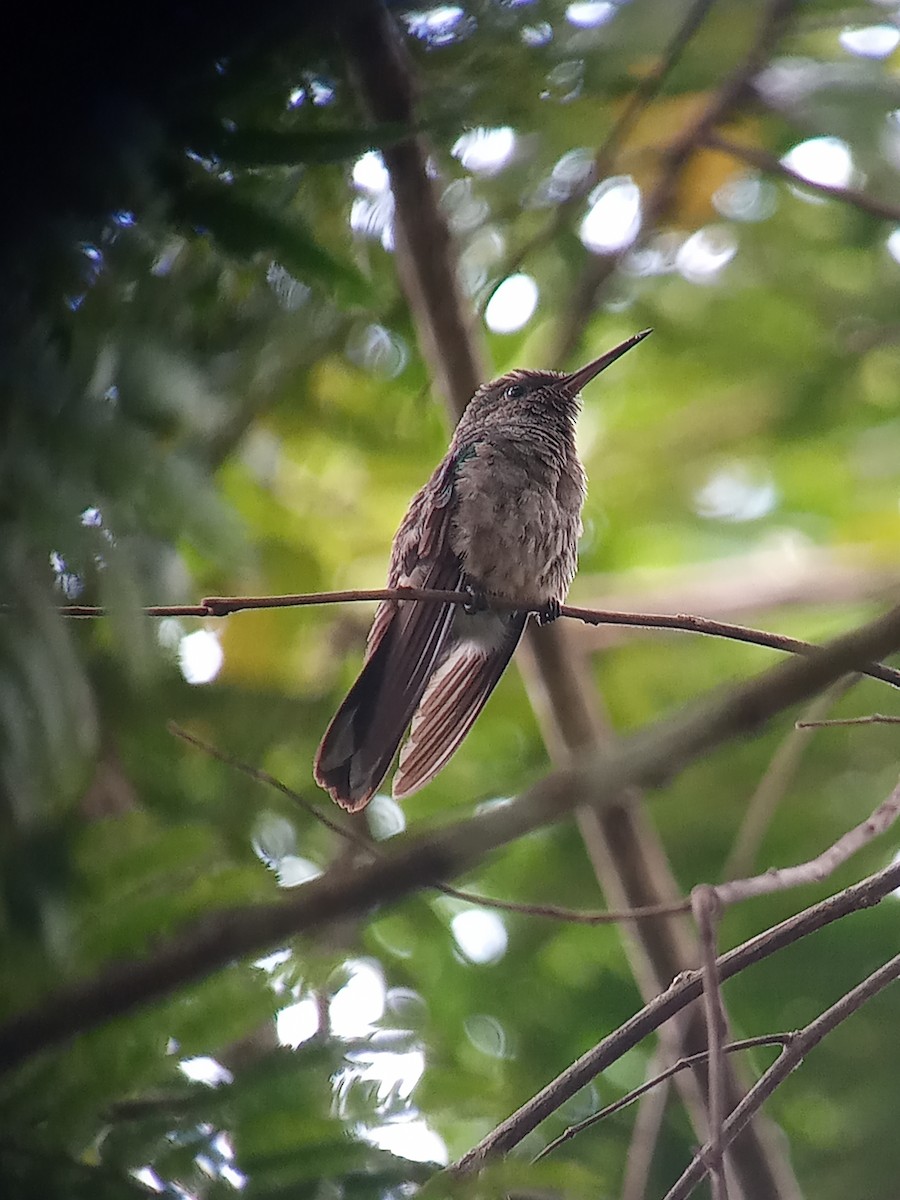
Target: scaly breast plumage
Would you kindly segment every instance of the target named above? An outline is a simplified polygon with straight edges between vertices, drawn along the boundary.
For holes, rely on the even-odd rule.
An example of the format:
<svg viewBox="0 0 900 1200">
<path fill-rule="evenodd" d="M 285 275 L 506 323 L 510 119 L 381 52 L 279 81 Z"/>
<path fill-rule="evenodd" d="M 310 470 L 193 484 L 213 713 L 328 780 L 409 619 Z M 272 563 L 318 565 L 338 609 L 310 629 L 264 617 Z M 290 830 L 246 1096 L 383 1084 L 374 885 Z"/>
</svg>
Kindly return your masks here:
<svg viewBox="0 0 900 1200">
<path fill-rule="evenodd" d="M 497 465 L 493 478 L 465 479 L 457 492 L 458 507 L 450 528 L 451 545 L 462 560 L 467 576 L 488 593 L 514 600 L 544 601 L 564 598 L 577 566 L 577 543 L 581 530 L 580 512 L 581 495 L 571 497 L 575 503 L 564 503 L 554 482 L 530 479 L 524 470 L 507 470 L 508 464 Z"/>
</svg>

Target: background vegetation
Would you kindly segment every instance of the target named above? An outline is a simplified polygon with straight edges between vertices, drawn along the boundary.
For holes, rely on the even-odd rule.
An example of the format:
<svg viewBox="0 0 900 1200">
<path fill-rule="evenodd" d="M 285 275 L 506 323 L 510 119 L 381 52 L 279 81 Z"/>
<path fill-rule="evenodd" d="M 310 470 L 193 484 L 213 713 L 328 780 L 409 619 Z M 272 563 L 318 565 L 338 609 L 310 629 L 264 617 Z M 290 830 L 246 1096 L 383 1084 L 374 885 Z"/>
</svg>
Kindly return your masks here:
<svg viewBox="0 0 900 1200">
<path fill-rule="evenodd" d="M 899 526 L 900 17 L 891 3 L 466 0 L 433 8 L 391 7 L 406 58 L 372 85 L 369 5 L 299 15 L 274 3 L 212 17 L 202 5 L 163 9 L 126 29 L 108 14 L 21 40 L 21 71 L 42 62 L 44 89 L 9 127 L 0 320 L 4 369 L 0 446 L 0 631 L 0 1008 L 9 1019 L 111 963 L 151 953 L 190 919 L 276 898 L 356 851 L 292 800 L 171 734 L 172 721 L 322 806 L 309 771 L 317 740 L 359 665 L 370 610 L 362 605 L 242 612 L 222 620 L 142 616 L 142 605 L 382 585 L 391 537 L 408 500 L 443 451 L 465 354 L 493 375 L 515 366 L 575 365 L 648 324 L 655 334 L 587 392 L 579 437 L 591 485 L 574 604 L 641 611 L 689 611 L 821 641 L 881 611 L 896 582 Z M 426 891 L 232 964 L 36 1054 L 0 1079 L 0 1177 L 8 1197 L 47 1196 L 401 1196 L 458 1156 L 642 1003 L 633 932 L 504 913 Z M 790 734 L 796 711 L 703 761 L 645 800 L 679 888 L 811 858 L 866 815 L 896 784 L 896 731 L 879 725 Z M 887 1199 L 898 1179 L 896 991 L 887 991 L 822 1044 L 766 1105 L 805 1195 Z M 649 1043 L 633 1050 L 531 1134 L 484 1192 L 663 1196 L 699 1140 L 675 1090 L 659 1113 L 650 1156 L 633 1140 L 635 1108 L 620 1112 L 531 1168 L 528 1161 L 565 1127 L 641 1083 L 661 1052 Z M 687 635 L 566 626 L 565 653 L 587 669 L 610 732 L 627 733 L 776 660 L 769 649 Z M 539 649 L 528 686 L 511 670 L 462 750 L 433 785 L 400 807 L 379 796 L 360 828 L 380 840 L 445 822 L 520 791 L 549 771 Z M 758 964 L 724 989 L 734 1038 L 804 1025 L 896 951 L 898 915 L 892 899 Z M 567 821 L 514 842 L 465 881 L 484 896 L 594 910 L 604 902 L 579 830 Z M 450 227 L 464 341 L 435 337 L 428 295 L 415 285 L 415 229 L 397 235 L 386 163 L 399 170 L 413 129 L 426 149 L 436 208 Z M 890 834 L 824 884 L 729 910 L 719 940 L 728 947 L 892 860 Z M 897 710 L 887 686 L 866 680 L 835 702 L 835 715 Z M 72 621 L 55 611 L 65 602 L 106 605 L 106 620 Z M 740 832 L 746 815 L 768 805 L 757 835 Z"/>
</svg>

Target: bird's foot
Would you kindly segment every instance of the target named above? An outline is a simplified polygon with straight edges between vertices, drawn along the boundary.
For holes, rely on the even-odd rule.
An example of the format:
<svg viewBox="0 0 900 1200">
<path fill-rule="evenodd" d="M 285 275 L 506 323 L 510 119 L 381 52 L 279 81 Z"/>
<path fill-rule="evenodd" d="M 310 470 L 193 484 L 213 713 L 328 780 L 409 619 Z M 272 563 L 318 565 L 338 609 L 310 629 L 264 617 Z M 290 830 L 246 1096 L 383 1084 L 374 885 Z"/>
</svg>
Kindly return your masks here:
<svg viewBox="0 0 900 1200">
<path fill-rule="evenodd" d="M 543 626 L 551 623 L 560 617 L 561 609 L 561 603 L 558 599 L 554 598 L 549 600 L 542 606 L 535 610 L 535 616 L 539 625 Z"/>
<path fill-rule="evenodd" d="M 474 615 L 487 610 L 488 606 L 486 593 L 481 589 L 473 585 L 467 584 L 464 589 L 470 598 L 463 606 L 464 612 L 469 615 Z"/>
</svg>

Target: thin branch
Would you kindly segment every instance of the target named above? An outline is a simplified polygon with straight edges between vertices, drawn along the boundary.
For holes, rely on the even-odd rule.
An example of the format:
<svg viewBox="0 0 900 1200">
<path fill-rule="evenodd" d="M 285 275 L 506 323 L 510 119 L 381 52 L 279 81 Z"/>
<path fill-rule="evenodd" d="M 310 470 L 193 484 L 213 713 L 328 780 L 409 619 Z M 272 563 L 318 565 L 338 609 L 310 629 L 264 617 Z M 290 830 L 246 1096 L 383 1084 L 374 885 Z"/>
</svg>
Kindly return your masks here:
<svg viewBox="0 0 900 1200">
<path fill-rule="evenodd" d="M 707 885 L 701 885 L 694 888 L 691 896 L 692 908 L 700 936 L 701 966 L 703 978 L 703 1003 L 707 1034 L 708 1056 L 708 1107 L 710 1131 L 708 1165 L 711 1179 L 713 1200 L 728 1200 L 728 1195 L 722 1137 L 723 1124 L 727 1115 L 723 1049 L 726 1032 L 726 1023 L 717 968 L 717 927 L 721 906 L 715 889 Z"/>
<path fill-rule="evenodd" d="M 394 600 L 448 603 L 462 605 L 471 604 L 471 594 L 464 592 L 401 587 L 397 588 L 364 589 L 272 596 L 206 597 L 197 605 L 151 606 L 142 610 L 145 615 L 156 618 L 173 616 L 223 617 L 240 611 L 314 606 L 342 603 Z M 752 628 L 687 614 L 624 613 L 562 605 L 559 616 L 591 625 L 613 625 L 639 628 L 676 630 L 743 642 L 795 654 L 814 655 L 821 648 L 806 641 Z M 859 672 L 900 688 L 900 671 L 880 663 L 868 663 L 857 667 Z M 76 618 L 99 618 L 107 615 L 107 611 L 99 606 L 60 606 L 59 612 L 64 616 Z M 496 598 L 490 602 L 499 609 L 511 609 L 517 606 Z M 527 602 L 519 602 L 518 611 L 539 612 L 540 606 L 529 607 Z"/>
<path fill-rule="evenodd" d="M 880 724 L 894 725 L 900 723 L 900 716 L 895 716 L 876 713 L 868 715 L 851 718 L 821 720 L 800 720 L 795 723 L 795 729 L 807 729 Z"/>
<path fill-rule="evenodd" d="M 860 678 L 856 673 L 838 682 L 812 701 L 801 720 L 783 738 L 745 808 L 744 815 L 722 871 L 722 880 L 727 880 L 747 876 L 753 870 L 761 844 L 779 806 L 796 774 L 801 758 L 809 743 L 809 735 L 799 732 L 824 717 L 840 697 L 844 695 Z"/>
<path fill-rule="evenodd" d="M 659 176 L 654 187 L 644 200 L 641 231 L 635 243 L 613 254 L 591 257 L 571 291 L 571 299 L 553 362 L 564 367 L 580 341 L 583 330 L 595 310 L 600 289 L 614 274 L 625 255 L 644 242 L 669 213 L 676 195 L 678 182 L 695 154 L 706 145 L 715 128 L 729 117 L 748 92 L 756 75 L 762 70 L 781 35 L 797 0 L 769 0 L 762 15 L 754 40 L 736 67 L 715 92 L 703 109 L 662 152 Z"/>
<path fill-rule="evenodd" d="M 201 979 L 244 956 L 261 953 L 295 935 L 315 933 L 335 920 L 369 911 L 474 868 L 493 851 L 528 832 L 560 821 L 577 807 L 596 812 L 620 801 L 628 786 L 662 785 L 715 746 L 756 730 L 771 716 L 808 698 L 865 659 L 893 652 L 900 646 L 900 607 L 829 644 L 813 657 L 792 659 L 603 751 L 587 754 L 567 768 L 552 773 L 509 804 L 488 810 L 434 833 L 394 838 L 390 850 L 373 861 L 330 869 L 278 901 L 210 913 L 187 924 L 148 953 L 106 965 L 93 977 L 62 987 L 39 1004 L 0 1025 L 0 1070 L 12 1068 L 40 1052 Z M 777 930 L 765 936 L 777 943 Z"/>
<path fill-rule="evenodd" d="M 447 1170 L 460 1175 L 477 1171 L 488 1162 L 513 1149 L 543 1121 L 593 1079 L 702 994 L 702 970 L 692 970 L 684 973 L 665 991 L 571 1065 L 489 1134 L 483 1140 Z M 723 982 L 784 948 L 855 911 L 873 906 L 891 894 L 900 884 L 900 863 L 894 863 L 879 873 L 838 893 L 758 935 L 720 957 L 717 962 L 719 977 Z"/>
<path fill-rule="evenodd" d="M 616 153 L 646 109 L 655 100 L 663 86 L 705 20 L 716 0 L 695 0 L 654 68 L 645 74 L 631 95 L 596 154 L 593 176 L 590 186 L 603 179 L 612 168 Z"/>
<path fill-rule="evenodd" d="M 679 1072 L 709 1060 L 709 1051 L 703 1051 L 682 1057 L 663 1071 L 656 1073 L 644 1083 L 585 1119 L 569 1127 L 544 1147 L 531 1161 L 539 1161 L 579 1134 L 634 1103 L 643 1096 L 667 1081 Z M 789 1032 L 757 1036 L 725 1044 L 721 1048 L 723 1053 L 729 1054 L 760 1047 L 789 1045 L 797 1034 Z"/>
<path fill-rule="evenodd" d="M 685 900 L 676 904 L 647 906 L 642 908 L 586 912 L 553 905 L 540 905 L 489 898 L 444 884 L 437 883 L 433 886 L 444 895 L 482 907 L 576 924 L 595 925 L 611 924 L 632 920 L 651 919 L 690 911 L 690 900 Z M 253 766 L 189 732 L 174 722 L 169 722 L 167 728 L 171 734 L 211 757 L 261 784 L 273 788 L 330 831 L 356 845 L 370 857 L 378 857 L 382 852 L 378 845 L 351 825 L 331 818 L 293 789 L 265 770 Z"/>
<path fill-rule="evenodd" d="M 820 195 L 849 205 L 876 218 L 900 224 L 900 206 L 877 198 L 856 189 L 813 181 L 795 171 L 773 155 L 759 148 L 734 142 L 710 130 L 705 137 L 705 144 L 710 148 L 723 152 L 752 166 L 767 174 L 782 178 L 797 186 L 814 192 Z"/>
<path fill-rule="evenodd" d="M 900 977 L 900 954 L 876 971 L 793 1037 L 776 1061 L 750 1090 L 725 1123 L 724 1138 L 726 1146 L 744 1129 L 764 1102 L 803 1060 L 809 1052 L 840 1024 L 855 1012 L 866 1002 Z M 687 1200 L 708 1170 L 706 1159 L 710 1146 L 703 1146 L 681 1177 L 665 1196 L 664 1200 Z"/>
<path fill-rule="evenodd" d="M 824 880 L 860 849 L 889 828 L 900 815 L 900 781 L 889 796 L 868 818 L 843 835 L 821 854 L 805 863 L 778 869 L 774 868 L 758 876 L 724 883 L 714 888 L 722 905 L 729 905 L 753 897 Z"/>
<path fill-rule="evenodd" d="M 662 1130 L 671 1089 L 667 1079 L 653 1090 L 646 1093 L 642 1098 L 635 1118 L 625 1159 L 620 1200 L 646 1200 L 651 1168 Z M 649 1065 L 647 1076 L 648 1081 L 658 1074 L 663 1064 L 670 1057 L 662 1045 L 658 1045 Z"/>
<path fill-rule="evenodd" d="M 620 910 L 580 911 L 552 905 L 540 905 L 489 898 L 445 885 L 439 885 L 437 889 L 447 896 L 454 897 L 482 907 L 576 924 L 593 925 L 611 924 L 685 914 L 690 911 L 690 900 L 685 900 L 677 903 L 652 905 Z"/>
<path fill-rule="evenodd" d="M 695 0 L 654 67 L 641 78 L 595 155 L 590 174 L 556 208 L 545 225 L 513 251 L 499 267 L 497 274 L 502 279 L 516 269 L 536 250 L 552 242 L 568 224 L 572 216 L 595 185 L 606 177 L 613 168 L 616 154 L 641 116 L 654 101 L 713 6 L 716 0 Z"/>
<path fill-rule="evenodd" d="M 272 788 L 284 796 L 310 816 L 339 837 L 351 841 L 371 856 L 375 851 L 374 845 L 347 822 L 333 819 L 299 793 L 265 770 L 251 765 L 191 733 L 171 720 L 167 725 L 168 732 L 174 736 L 204 753 L 208 756 L 240 772 L 259 783 Z"/>
</svg>

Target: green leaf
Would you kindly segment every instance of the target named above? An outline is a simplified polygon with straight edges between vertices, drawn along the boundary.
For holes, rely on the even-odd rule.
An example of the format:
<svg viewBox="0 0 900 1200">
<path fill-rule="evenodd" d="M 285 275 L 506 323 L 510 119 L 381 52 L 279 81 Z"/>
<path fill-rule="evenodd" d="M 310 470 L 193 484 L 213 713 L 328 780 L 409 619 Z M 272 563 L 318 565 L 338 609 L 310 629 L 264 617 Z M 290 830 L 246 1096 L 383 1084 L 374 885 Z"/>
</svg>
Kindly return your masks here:
<svg viewBox="0 0 900 1200">
<path fill-rule="evenodd" d="M 243 257 L 251 257 L 261 253 L 270 254 L 300 280 L 327 285 L 347 301 L 362 302 L 368 294 L 368 284 L 355 268 L 337 259 L 318 242 L 299 215 L 293 213 L 286 217 L 263 205 L 235 193 L 224 183 L 219 186 L 194 181 L 172 196 L 173 215 L 181 223 L 211 234 L 224 250 Z"/>
<path fill-rule="evenodd" d="M 304 163 L 331 163 L 355 157 L 369 150 L 389 145 L 411 134 L 409 128 L 399 123 L 388 123 L 362 130 L 307 130 L 281 131 L 263 128 L 243 127 L 230 131 L 219 126 L 194 127 L 188 135 L 193 148 L 204 154 L 214 155 L 233 165 L 243 167 L 288 166 Z"/>
</svg>

